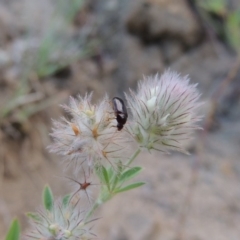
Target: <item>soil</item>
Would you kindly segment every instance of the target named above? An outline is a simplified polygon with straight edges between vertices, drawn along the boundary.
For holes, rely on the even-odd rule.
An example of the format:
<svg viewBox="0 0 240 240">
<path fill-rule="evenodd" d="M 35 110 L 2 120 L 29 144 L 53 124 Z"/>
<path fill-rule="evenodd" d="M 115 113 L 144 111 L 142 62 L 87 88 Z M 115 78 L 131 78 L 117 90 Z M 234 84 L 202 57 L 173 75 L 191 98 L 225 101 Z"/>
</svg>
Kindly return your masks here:
<svg viewBox="0 0 240 240">
<path fill-rule="evenodd" d="M 192 155 L 188 156 L 177 153 L 169 155 L 143 153 L 135 163 L 145 168 L 138 178 L 148 184 L 140 188 L 117 196 L 98 210 L 97 215 L 101 217 L 93 230 L 100 239 L 117 240 L 238 240 L 240 235 L 239 223 L 240 219 L 240 160 L 240 120 L 240 71 L 236 61 L 236 55 L 217 38 L 211 38 L 195 12 L 187 0 L 150 0 L 146 1 L 122 0 L 109 0 L 89 1 L 77 12 L 71 22 L 64 25 L 61 18 L 54 19 L 57 3 L 53 1 L 23 0 L 1 0 L 0 5 L 0 107 L 1 111 L 0 130 L 0 240 L 3 240 L 11 220 L 16 216 L 20 219 L 22 230 L 26 229 L 28 224 L 24 213 L 36 210 L 41 203 L 41 197 L 43 186 L 49 183 L 56 197 L 68 193 L 69 186 L 64 179 L 57 177 L 62 174 L 63 167 L 60 157 L 49 153 L 46 149 L 50 142 L 49 134 L 52 126 L 51 119 L 56 119 L 64 114 L 59 105 L 67 102 L 70 95 L 74 96 L 92 91 L 95 102 L 107 92 L 112 97 L 117 96 L 121 97 L 128 88 L 135 88 L 139 79 L 146 75 L 160 73 L 165 69 L 170 68 L 184 75 L 188 74 L 192 83 L 198 83 L 198 89 L 203 94 L 201 98 L 205 103 L 201 109 L 204 119 L 201 124 L 205 130 L 196 132 L 194 140 L 186 146 Z M 54 73 L 38 76 L 33 65 L 41 42 L 50 30 L 59 24 L 61 28 L 57 33 L 62 41 L 70 42 L 69 47 L 57 49 L 52 58 L 63 62 L 70 61 Z M 84 52 L 83 57 L 69 60 L 73 53 L 72 47 L 77 47 L 80 55 Z M 25 93 L 22 98 L 16 97 L 21 91 Z"/>
</svg>

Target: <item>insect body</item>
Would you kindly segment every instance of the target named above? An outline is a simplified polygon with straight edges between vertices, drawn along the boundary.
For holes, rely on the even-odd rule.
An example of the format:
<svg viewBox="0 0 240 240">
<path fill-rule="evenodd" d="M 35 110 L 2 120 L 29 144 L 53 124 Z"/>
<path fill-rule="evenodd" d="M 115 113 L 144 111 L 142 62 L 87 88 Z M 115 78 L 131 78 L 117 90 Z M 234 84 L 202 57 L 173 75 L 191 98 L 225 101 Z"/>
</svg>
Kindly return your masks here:
<svg viewBox="0 0 240 240">
<path fill-rule="evenodd" d="M 117 128 L 119 132 L 122 129 L 126 122 L 128 117 L 128 115 L 126 107 L 122 99 L 117 97 L 114 97 L 112 100 L 114 113 L 116 117 L 117 123 Z"/>
</svg>

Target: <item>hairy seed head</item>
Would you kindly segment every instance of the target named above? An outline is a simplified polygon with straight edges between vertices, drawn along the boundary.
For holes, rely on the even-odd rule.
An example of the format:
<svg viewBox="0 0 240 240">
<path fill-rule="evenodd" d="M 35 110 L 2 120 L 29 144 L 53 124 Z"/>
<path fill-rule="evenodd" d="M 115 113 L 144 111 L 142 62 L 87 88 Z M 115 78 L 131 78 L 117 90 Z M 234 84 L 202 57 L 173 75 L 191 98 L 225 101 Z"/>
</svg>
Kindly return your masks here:
<svg viewBox="0 0 240 240">
<path fill-rule="evenodd" d="M 69 202 L 64 204 L 59 201 L 55 201 L 52 210 L 41 210 L 36 213 L 29 214 L 29 219 L 30 217 L 32 227 L 31 228 L 26 235 L 27 240 L 43 239 L 50 240 L 70 240 L 89 239 L 93 239 L 94 234 L 90 232 L 91 227 L 88 226 L 90 222 L 95 221 L 93 220 L 88 222 L 84 222 L 84 215 L 82 210 L 81 212 L 77 204 L 74 205 Z"/>
<path fill-rule="evenodd" d="M 132 122 L 128 124 L 128 129 L 140 146 L 149 150 L 153 149 L 165 152 L 169 150 L 175 150 L 187 153 L 186 152 L 182 144 L 191 134 L 193 129 L 198 128 L 196 124 L 201 118 L 197 115 L 197 108 L 201 105 L 198 101 L 200 95 L 199 94 L 196 88 L 197 84 L 189 84 L 189 77 L 181 77 L 178 73 L 167 71 L 161 76 L 157 75 L 148 77 L 139 83 L 137 94 L 130 90 L 130 95 L 126 94 L 126 98 L 132 114 Z"/>
<path fill-rule="evenodd" d="M 51 134 L 53 140 L 53 144 L 49 148 L 51 152 L 54 152 L 67 157 L 68 163 L 72 160 L 79 164 L 76 166 L 80 166 L 85 161 L 87 161 L 88 165 L 92 166 L 96 163 L 103 163 L 102 159 L 112 163 L 112 160 L 121 158 L 123 151 L 127 145 L 124 141 L 123 135 L 124 135 L 122 131 L 117 131 L 116 127 L 117 123 L 115 117 L 109 98 L 106 96 L 99 104 L 95 105 L 91 103 L 91 95 L 86 94 L 85 97 L 71 98 L 69 104 L 62 107 L 71 115 L 70 120 L 63 118 L 59 121 L 54 121 L 54 127 Z"/>
</svg>

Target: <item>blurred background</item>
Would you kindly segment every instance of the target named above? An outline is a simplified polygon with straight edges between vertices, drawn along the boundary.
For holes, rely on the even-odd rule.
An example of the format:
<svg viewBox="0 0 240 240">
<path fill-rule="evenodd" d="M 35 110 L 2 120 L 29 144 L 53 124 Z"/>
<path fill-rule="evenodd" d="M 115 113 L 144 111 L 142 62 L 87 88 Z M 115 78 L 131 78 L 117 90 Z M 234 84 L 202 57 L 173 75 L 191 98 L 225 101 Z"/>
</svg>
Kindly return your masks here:
<svg viewBox="0 0 240 240">
<path fill-rule="evenodd" d="M 117 196 L 99 210 L 98 214 L 101 218 L 95 225 L 94 231 L 100 239 L 119 240 L 240 240 L 240 234 L 240 52 L 240 0 L 234 0 L 40 0 L 0 0 L 0 239 L 3 240 L 11 219 L 15 216 L 19 217 L 23 229 L 27 228 L 27 220 L 23 212 L 34 211 L 40 205 L 43 186 L 49 182 L 56 197 L 68 192 L 66 181 L 55 176 L 62 174 L 61 158 L 53 154 L 49 154 L 46 148 L 50 142 L 51 119 L 61 117 L 63 112 L 59 105 L 67 103 L 69 96 L 94 91 L 94 100 L 99 100 L 107 91 L 110 96 L 123 96 L 123 91 L 127 91 L 129 87 L 135 89 L 137 82 L 144 75 L 161 73 L 168 68 L 189 76 L 192 83 L 199 83 L 198 88 L 205 103 L 201 110 L 204 118 L 201 124 L 205 131 L 197 131 L 192 142 L 186 147 L 191 153 L 190 157 L 174 152 L 170 156 L 155 154 L 144 154 L 139 157 L 136 164 L 145 167 L 139 179 L 148 183 L 143 187 Z"/>
</svg>

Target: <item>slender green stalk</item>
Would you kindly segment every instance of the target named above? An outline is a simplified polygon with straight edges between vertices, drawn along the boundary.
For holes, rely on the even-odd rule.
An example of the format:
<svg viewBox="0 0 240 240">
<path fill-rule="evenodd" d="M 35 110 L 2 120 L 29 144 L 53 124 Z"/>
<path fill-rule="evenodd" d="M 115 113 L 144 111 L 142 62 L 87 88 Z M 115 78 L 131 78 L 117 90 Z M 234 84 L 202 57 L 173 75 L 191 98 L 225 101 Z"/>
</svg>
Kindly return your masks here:
<svg viewBox="0 0 240 240">
<path fill-rule="evenodd" d="M 127 168 L 135 159 L 139 154 L 141 151 L 139 147 L 129 160 L 127 164 L 126 163 Z"/>
<path fill-rule="evenodd" d="M 107 196 L 104 194 L 100 193 L 100 199 L 99 197 L 91 208 L 86 215 L 85 220 L 84 218 L 84 222 L 88 222 L 87 221 L 98 207 L 103 203 L 109 200 L 113 195 L 110 194 L 112 193 L 108 193 Z M 141 151 L 139 148 L 138 148 L 134 154 L 132 156 L 124 167 L 124 169 L 125 169 L 130 166 L 130 164 L 134 161 Z"/>
<path fill-rule="evenodd" d="M 90 218 L 93 213 L 102 203 L 103 202 L 96 201 L 89 211 L 88 212 L 85 217 L 84 222 L 86 223 L 89 218 Z"/>
</svg>

